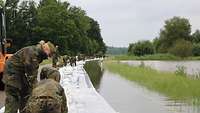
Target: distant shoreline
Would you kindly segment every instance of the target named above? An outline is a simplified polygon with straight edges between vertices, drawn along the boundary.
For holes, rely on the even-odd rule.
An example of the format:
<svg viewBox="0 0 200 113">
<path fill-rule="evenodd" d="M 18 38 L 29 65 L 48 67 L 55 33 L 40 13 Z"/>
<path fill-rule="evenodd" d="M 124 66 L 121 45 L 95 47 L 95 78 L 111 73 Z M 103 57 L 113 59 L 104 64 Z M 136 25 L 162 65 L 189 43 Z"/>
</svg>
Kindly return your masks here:
<svg viewBox="0 0 200 113">
<path fill-rule="evenodd" d="M 155 54 L 151 55 L 140 56 L 126 55 L 120 55 L 112 56 L 111 54 L 110 59 L 115 60 L 156 60 L 171 61 L 183 61 L 196 60 L 200 60 L 200 56 L 194 57 L 189 57 L 183 58 L 179 57 L 169 54 Z"/>
</svg>

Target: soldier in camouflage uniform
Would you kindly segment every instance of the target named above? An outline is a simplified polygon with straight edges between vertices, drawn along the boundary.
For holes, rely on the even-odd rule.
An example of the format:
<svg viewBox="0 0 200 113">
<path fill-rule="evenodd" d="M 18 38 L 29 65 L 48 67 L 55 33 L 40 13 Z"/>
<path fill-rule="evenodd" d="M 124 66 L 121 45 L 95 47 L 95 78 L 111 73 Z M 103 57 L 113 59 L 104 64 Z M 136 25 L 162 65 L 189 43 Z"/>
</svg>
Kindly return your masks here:
<svg viewBox="0 0 200 113">
<path fill-rule="evenodd" d="M 41 80 L 35 87 L 32 91 L 31 95 L 27 103 L 27 105 L 25 108 L 26 113 L 67 113 L 68 111 L 67 106 L 66 102 L 67 103 L 66 97 L 64 91 L 64 90 L 60 84 L 59 83 L 60 80 L 56 78 L 60 78 L 60 73 L 54 68 L 50 68 L 46 67 L 44 68 L 43 68 L 40 75 L 42 79 Z"/>
<path fill-rule="evenodd" d="M 69 56 L 65 55 L 63 57 L 64 66 L 68 66 L 67 65 L 69 62 L 69 58 L 70 60 Z"/>
<path fill-rule="evenodd" d="M 40 80 L 46 79 L 49 78 L 53 79 L 57 81 L 60 81 L 60 76 L 57 76 L 60 74 L 58 70 L 57 72 L 57 69 L 52 67 L 43 67 L 40 74 Z"/>
<path fill-rule="evenodd" d="M 52 57 L 52 67 L 55 67 L 56 69 L 58 60 L 59 55 L 58 50 L 58 46 L 56 46 L 56 50 Z"/>
<path fill-rule="evenodd" d="M 70 57 L 70 65 L 72 66 L 76 66 L 76 57 Z"/>
<path fill-rule="evenodd" d="M 5 85 L 6 98 L 5 107 L 5 112 L 3 113 L 17 113 L 18 108 L 19 109 L 21 113 L 24 107 L 27 100 L 27 98 L 31 91 L 33 86 L 37 81 L 37 74 L 39 66 L 40 63 L 45 59 L 52 56 L 52 54 L 55 50 L 55 48 L 53 44 L 49 42 L 45 43 L 44 41 L 41 41 L 41 43 L 37 45 L 33 46 L 30 46 L 23 48 L 14 54 L 13 55 L 12 57 L 8 59 L 5 65 L 4 75 L 3 77 L 3 81 Z"/>
</svg>

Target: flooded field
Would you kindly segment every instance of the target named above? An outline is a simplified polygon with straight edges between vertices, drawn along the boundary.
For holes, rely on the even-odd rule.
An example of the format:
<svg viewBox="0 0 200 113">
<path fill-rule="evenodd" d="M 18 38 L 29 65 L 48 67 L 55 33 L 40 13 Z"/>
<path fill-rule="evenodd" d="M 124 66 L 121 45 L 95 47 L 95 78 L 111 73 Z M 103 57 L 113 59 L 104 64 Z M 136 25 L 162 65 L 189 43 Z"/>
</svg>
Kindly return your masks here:
<svg viewBox="0 0 200 113">
<path fill-rule="evenodd" d="M 98 74 L 100 75 L 96 75 L 90 76 L 92 82 L 97 91 L 103 96 L 114 109 L 120 113 L 199 113 L 200 111 L 200 106 L 196 105 L 194 106 L 184 103 L 184 101 L 177 100 L 173 100 L 160 94 L 153 91 L 148 90 L 145 88 L 135 83 L 125 79 L 120 76 L 120 75 L 110 72 L 106 69 L 101 73 Z"/>
<path fill-rule="evenodd" d="M 124 63 L 135 66 L 141 65 L 142 63 L 146 66 L 148 66 L 159 71 L 175 72 L 179 67 L 184 67 L 185 71 L 188 75 L 193 75 L 200 76 L 200 61 L 121 61 L 119 62 Z"/>
</svg>

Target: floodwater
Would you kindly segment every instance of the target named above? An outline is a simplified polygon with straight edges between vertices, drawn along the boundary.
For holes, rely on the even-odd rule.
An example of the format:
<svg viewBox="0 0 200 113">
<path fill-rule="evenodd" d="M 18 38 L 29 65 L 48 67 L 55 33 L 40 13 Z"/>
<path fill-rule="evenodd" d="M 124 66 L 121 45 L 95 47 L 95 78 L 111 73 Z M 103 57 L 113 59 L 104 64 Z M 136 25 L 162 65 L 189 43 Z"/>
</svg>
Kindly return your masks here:
<svg viewBox="0 0 200 113">
<path fill-rule="evenodd" d="M 179 68 L 177 67 L 184 67 L 185 71 L 188 75 L 191 75 L 200 76 L 200 61 L 121 61 L 119 62 L 124 63 L 130 65 L 137 66 L 142 64 L 142 63 L 146 66 L 148 66 L 159 71 L 174 72 Z"/>
<path fill-rule="evenodd" d="M 96 81 L 96 83 L 93 82 L 94 86 L 97 90 L 105 99 L 117 112 L 122 113 L 200 113 L 200 107 L 198 106 L 192 106 L 180 101 L 174 100 L 172 100 L 162 95 L 152 91 L 148 90 L 145 88 L 135 83 L 130 81 L 123 78 L 119 75 L 111 72 L 105 69 L 102 75 L 97 75 L 100 77 L 89 77 L 92 79 L 99 79 L 97 80 L 90 80 L 92 81 Z"/>
</svg>

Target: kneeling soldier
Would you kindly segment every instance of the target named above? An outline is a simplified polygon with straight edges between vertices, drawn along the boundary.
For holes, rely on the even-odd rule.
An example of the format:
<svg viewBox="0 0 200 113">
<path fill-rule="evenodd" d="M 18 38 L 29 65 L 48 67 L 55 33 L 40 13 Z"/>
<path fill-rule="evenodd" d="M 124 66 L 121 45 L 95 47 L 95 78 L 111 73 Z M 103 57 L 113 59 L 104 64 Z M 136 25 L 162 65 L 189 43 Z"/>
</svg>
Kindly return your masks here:
<svg viewBox="0 0 200 113">
<path fill-rule="evenodd" d="M 42 80 L 39 82 L 38 83 L 32 91 L 32 93 L 28 101 L 25 109 L 26 113 L 68 113 L 67 105 L 66 102 L 67 102 L 64 90 L 60 84 L 59 85 L 60 78 L 60 74 L 56 69 L 52 68 L 45 68 L 47 67 L 43 68 L 40 75 Z"/>
</svg>

